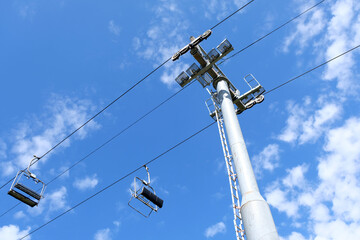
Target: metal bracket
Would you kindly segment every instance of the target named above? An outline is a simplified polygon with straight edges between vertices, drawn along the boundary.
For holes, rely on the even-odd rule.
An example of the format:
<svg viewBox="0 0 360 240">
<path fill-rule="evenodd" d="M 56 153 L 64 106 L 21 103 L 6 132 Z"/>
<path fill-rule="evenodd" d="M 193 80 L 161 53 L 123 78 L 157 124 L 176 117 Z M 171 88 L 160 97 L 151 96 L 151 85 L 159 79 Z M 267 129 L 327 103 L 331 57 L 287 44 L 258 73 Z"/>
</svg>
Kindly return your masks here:
<svg viewBox="0 0 360 240">
<path fill-rule="evenodd" d="M 180 50 L 172 56 L 172 61 L 175 61 L 179 59 L 181 55 L 183 55 L 187 53 L 188 51 L 196 46 L 201 42 L 206 39 L 210 36 L 212 32 L 211 30 L 207 30 L 207 31 L 193 40 L 187 45 Z"/>
</svg>

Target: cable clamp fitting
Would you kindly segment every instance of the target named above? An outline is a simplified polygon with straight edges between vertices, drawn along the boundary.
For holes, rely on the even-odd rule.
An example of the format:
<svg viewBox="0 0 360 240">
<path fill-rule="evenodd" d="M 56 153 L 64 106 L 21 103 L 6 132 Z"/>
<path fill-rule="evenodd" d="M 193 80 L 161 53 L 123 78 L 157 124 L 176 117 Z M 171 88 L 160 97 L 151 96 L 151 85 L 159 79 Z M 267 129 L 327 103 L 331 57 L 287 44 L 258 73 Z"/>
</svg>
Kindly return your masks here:
<svg viewBox="0 0 360 240">
<path fill-rule="evenodd" d="M 193 40 L 187 45 L 180 50 L 172 56 L 172 61 L 175 61 L 179 59 L 181 55 L 183 55 L 189 51 L 189 50 L 194 48 L 195 47 L 204 40 L 208 38 L 211 35 L 212 31 L 210 30 L 208 30 Z"/>
</svg>

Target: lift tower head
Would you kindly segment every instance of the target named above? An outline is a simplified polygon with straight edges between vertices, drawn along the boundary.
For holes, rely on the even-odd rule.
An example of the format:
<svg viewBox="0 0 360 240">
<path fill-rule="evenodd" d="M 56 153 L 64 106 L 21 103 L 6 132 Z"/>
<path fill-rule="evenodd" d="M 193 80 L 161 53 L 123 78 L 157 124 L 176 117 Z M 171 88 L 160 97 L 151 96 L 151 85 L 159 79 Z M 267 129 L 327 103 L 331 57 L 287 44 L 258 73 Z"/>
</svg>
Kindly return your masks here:
<svg viewBox="0 0 360 240">
<path fill-rule="evenodd" d="M 192 55 L 200 65 L 200 67 L 194 63 L 186 71 L 181 73 L 175 80 L 182 87 L 184 87 L 195 79 L 204 87 L 213 87 L 216 91 L 208 90 L 211 94 L 214 105 L 216 105 L 215 110 L 210 112 L 211 117 L 218 121 L 218 125 L 225 156 L 227 160 L 230 182 L 234 182 L 236 195 L 231 189 L 232 194 L 235 219 L 238 217 L 241 221 L 235 227 L 237 239 L 244 239 L 244 235 L 239 233 L 245 232 L 246 240 L 278 240 L 279 238 L 269 206 L 260 193 L 252 167 L 237 116 L 239 114 L 264 100 L 264 89 L 251 74 L 246 76 L 244 79 L 249 86 L 250 90 L 241 95 L 239 90 L 234 86 L 216 64 L 221 59 L 234 49 L 227 38 L 215 48 L 206 53 L 199 44 L 209 30 L 197 38 L 191 37 L 191 43 L 186 46 L 172 57 L 173 61 L 177 60 L 182 54 L 178 54 L 184 49 L 188 49 L 184 53 L 189 50 Z M 238 203 L 236 180 L 238 181 L 242 198 L 241 205 L 235 203 Z M 222 125 L 223 121 L 225 125 L 227 137 L 232 155 L 229 153 L 224 131 Z M 231 172 L 232 166 L 233 162 L 237 173 Z M 196 46 L 193 42 L 197 42 Z"/>
</svg>

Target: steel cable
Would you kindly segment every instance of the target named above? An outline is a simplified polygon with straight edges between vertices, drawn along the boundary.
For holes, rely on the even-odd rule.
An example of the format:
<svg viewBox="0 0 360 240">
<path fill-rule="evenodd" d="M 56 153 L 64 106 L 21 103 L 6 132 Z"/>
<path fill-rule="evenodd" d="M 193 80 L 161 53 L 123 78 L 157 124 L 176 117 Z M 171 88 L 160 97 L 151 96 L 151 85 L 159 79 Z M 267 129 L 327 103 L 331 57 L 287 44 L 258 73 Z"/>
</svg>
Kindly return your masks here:
<svg viewBox="0 0 360 240">
<path fill-rule="evenodd" d="M 242 6 L 232 13 L 216 24 L 211 28 L 209 29 L 212 30 L 234 15 L 246 7 L 250 4 L 256 0 L 252 0 L 250 1 L 244 5 Z"/>
<path fill-rule="evenodd" d="M 68 135 L 42 155 L 30 164 L 30 166 L 34 165 L 36 163 L 51 152 L 77 132 L 103 112 L 112 105 L 137 86 L 138 85 L 151 75 L 168 62 L 171 58 L 168 58 L 168 59 L 154 69 L 144 77 L 129 88 L 123 93 L 107 105 L 93 116 L 80 126 Z M 0 187 L 0 189 L 1 189 L 14 180 L 15 176 L 11 179 L 10 179 Z"/>
<path fill-rule="evenodd" d="M 351 52 L 356 49 L 360 47 L 360 44 L 356 46 L 334 57 L 313 68 L 285 82 L 275 87 L 264 93 L 264 95 L 265 95 L 272 92 L 289 83 L 311 72 L 329 63 L 346 54 Z"/>
<path fill-rule="evenodd" d="M 145 114 L 129 125 L 113 136 L 93 150 L 85 156 L 76 162 L 45 184 L 47 186 L 53 182 L 73 168 L 80 163 L 85 160 L 98 151 L 104 147 L 122 134 L 129 129 L 135 125 L 153 112 L 159 108 L 178 94 L 185 89 L 195 82 L 194 80 L 193 82 L 192 82 L 173 94 L 169 97 L 153 108 Z M 0 215 L 0 218 L 21 204 L 21 202 L 19 202 Z"/>
<path fill-rule="evenodd" d="M 88 197 L 75 205 L 67 210 L 60 214 L 43 224 L 33 230 L 26 235 L 20 238 L 19 240 L 21 240 L 31 235 L 44 227 L 54 221 L 63 216 L 69 212 L 93 198 L 106 190 L 110 188 L 119 182 L 128 177 L 139 170 L 143 168 L 144 165 L 148 165 L 152 163 L 161 157 L 174 149 L 178 147 L 200 133 L 207 129 L 211 126 L 214 125 L 215 121 L 188 137 L 178 143 L 172 147 L 168 149 L 154 158 L 145 163 L 133 170 L 123 176 L 105 187 Z"/>
<path fill-rule="evenodd" d="M 181 145 L 192 138 L 205 130 L 214 124 L 216 122 L 213 122 L 208 125 L 190 136 L 175 145 L 154 158 L 140 166 L 134 170 L 125 175 L 114 182 L 103 188 L 99 191 L 85 199 L 59 215 L 35 229 L 28 234 L 19 239 L 20 240 L 21 240 L 30 235 L 34 233 L 47 225 L 52 222 L 81 205 L 94 197 L 121 181 L 127 177 L 141 169 L 144 165 L 148 165 L 153 162 L 155 161 L 167 153 Z M 358 45 L 342 53 L 311 69 L 291 79 L 268 91 L 267 93 L 273 92 L 274 91 L 294 80 L 299 78 L 325 65 L 346 54 L 351 52 L 356 49 L 360 47 L 360 45 Z"/>
<path fill-rule="evenodd" d="M 221 61 L 218 65 L 220 65 L 247 49 L 270 35 L 275 32 L 282 28 L 288 24 L 292 22 L 306 13 L 307 13 L 312 10 L 319 5 L 326 1 L 327 0 L 323 0 L 302 12 L 298 15 L 292 18 L 286 22 L 276 28 L 258 39 L 230 56 Z"/>
<path fill-rule="evenodd" d="M 112 105 L 121 98 L 151 75 L 168 62 L 171 58 L 171 57 L 158 66 L 143 78 L 136 83 L 114 100 L 92 117 L 79 127 L 72 132 L 62 140 L 42 155 L 36 160 L 31 164 L 31 166 L 36 163 L 60 145 L 69 138 L 86 125 Z M 219 22 L 211 28 L 210 29 L 212 30 L 218 26 L 243 9 L 255 0 L 252 0 L 238 9 L 234 12 Z M 1 189 L 14 180 L 15 176 L 14 178 L 10 179 L 0 187 L 0 189 Z"/>
</svg>

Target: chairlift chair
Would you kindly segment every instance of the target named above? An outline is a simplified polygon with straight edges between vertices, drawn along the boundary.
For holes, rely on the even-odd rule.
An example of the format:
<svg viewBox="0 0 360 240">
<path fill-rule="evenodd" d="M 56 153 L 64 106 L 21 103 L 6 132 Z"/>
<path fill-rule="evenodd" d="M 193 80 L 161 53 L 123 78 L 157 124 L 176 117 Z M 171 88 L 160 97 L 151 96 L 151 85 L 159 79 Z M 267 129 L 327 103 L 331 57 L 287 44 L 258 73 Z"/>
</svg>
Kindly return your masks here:
<svg viewBox="0 0 360 240">
<path fill-rule="evenodd" d="M 132 196 L 129 201 L 128 204 L 133 209 L 138 212 L 145 217 L 149 217 L 150 215 L 153 211 L 157 212 L 159 208 L 162 208 L 163 204 L 163 200 L 157 196 L 155 191 L 153 187 L 150 186 L 150 175 L 148 167 L 146 165 L 144 166 L 147 172 L 148 177 L 148 181 L 146 181 L 138 177 L 134 177 L 134 182 L 133 189 L 129 188 Z M 150 211 L 147 213 L 143 211 L 131 204 L 131 203 L 133 199 L 136 199 L 150 208 Z M 138 183 L 140 183 L 140 187 L 138 187 Z"/>
<path fill-rule="evenodd" d="M 27 168 L 23 170 L 20 170 L 15 177 L 10 189 L 8 193 L 10 195 L 31 207 L 37 206 L 42 198 L 43 198 L 43 194 L 46 186 L 45 185 L 41 180 L 36 177 L 36 175 L 30 172 L 30 168 L 33 162 L 34 161 L 39 159 L 38 157 L 34 156 Z M 37 191 L 35 191 L 28 187 L 23 184 L 21 180 L 25 179 L 24 178 L 24 177 L 29 180 L 31 180 L 30 179 L 36 183 L 36 184 L 41 183 L 42 187 Z"/>
</svg>

